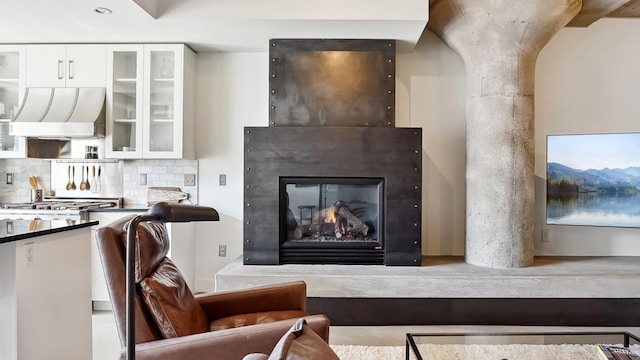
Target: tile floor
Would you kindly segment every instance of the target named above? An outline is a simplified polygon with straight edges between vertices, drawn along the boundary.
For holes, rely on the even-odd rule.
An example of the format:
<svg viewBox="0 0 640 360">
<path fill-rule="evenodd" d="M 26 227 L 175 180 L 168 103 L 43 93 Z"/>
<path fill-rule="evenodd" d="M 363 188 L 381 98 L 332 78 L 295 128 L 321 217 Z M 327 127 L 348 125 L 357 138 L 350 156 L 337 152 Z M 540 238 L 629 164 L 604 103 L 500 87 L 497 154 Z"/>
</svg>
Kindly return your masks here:
<svg viewBox="0 0 640 360">
<path fill-rule="evenodd" d="M 616 331 L 628 331 L 634 334 L 640 335 L 640 327 L 628 328 L 602 327 L 604 328 L 584 327 L 559 327 L 509 326 L 448 326 L 443 326 L 332 326 L 330 333 L 330 343 L 337 345 L 404 345 L 406 333 L 444 332 L 455 333 L 474 332 L 534 332 L 555 331 L 559 332 L 568 331 L 601 331 L 605 330 Z M 93 360 L 113 360 L 118 358 L 120 351 L 119 341 L 113 315 L 110 311 L 95 311 L 93 317 Z"/>
</svg>

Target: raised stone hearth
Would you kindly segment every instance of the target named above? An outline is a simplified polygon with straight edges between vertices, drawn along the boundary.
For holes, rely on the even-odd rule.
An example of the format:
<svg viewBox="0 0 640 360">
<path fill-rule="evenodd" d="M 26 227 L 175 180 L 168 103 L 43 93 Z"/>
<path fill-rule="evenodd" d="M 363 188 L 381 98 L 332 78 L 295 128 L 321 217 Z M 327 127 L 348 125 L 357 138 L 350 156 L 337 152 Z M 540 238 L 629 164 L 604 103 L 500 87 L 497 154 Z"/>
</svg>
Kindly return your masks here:
<svg viewBox="0 0 640 360">
<path fill-rule="evenodd" d="M 310 311 L 328 313 L 334 325 L 390 325 L 473 324 L 607 326 L 630 326 L 640 322 L 640 257 L 537 257 L 531 267 L 512 269 L 493 269 L 466 264 L 462 257 L 424 257 L 421 267 L 388 267 L 357 265 L 301 265 L 259 266 L 243 265 L 240 258 L 216 273 L 216 291 L 222 291 L 302 279 L 307 283 Z"/>
</svg>

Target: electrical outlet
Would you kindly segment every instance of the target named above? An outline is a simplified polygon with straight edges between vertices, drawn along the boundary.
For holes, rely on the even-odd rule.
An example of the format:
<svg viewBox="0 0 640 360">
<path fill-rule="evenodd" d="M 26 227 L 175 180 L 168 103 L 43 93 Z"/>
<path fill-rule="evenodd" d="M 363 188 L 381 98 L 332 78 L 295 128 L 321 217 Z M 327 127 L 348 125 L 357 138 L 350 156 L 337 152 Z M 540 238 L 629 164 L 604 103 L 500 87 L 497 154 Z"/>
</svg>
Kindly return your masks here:
<svg viewBox="0 0 640 360">
<path fill-rule="evenodd" d="M 219 177 L 219 186 L 226 186 L 226 174 L 220 174 Z"/>
<path fill-rule="evenodd" d="M 147 175 L 146 173 L 143 173 L 139 174 L 139 185 L 147 185 Z"/>
<path fill-rule="evenodd" d="M 7 173 L 6 176 L 6 184 L 10 185 L 13 184 L 14 174 L 12 173 Z"/>
<path fill-rule="evenodd" d="M 28 243 L 24 245 L 26 246 L 25 259 L 26 266 L 29 267 L 33 266 L 35 258 L 34 251 L 34 243 Z"/>
<path fill-rule="evenodd" d="M 219 257 L 226 257 L 226 245 L 219 245 Z"/>
<path fill-rule="evenodd" d="M 184 177 L 184 186 L 195 186 L 196 179 L 196 175 L 194 174 L 185 174 Z"/>
<path fill-rule="evenodd" d="M 541 232 L 541 241 L 544 242 L 549 242 L 548 229 L 542 229 Z"/>
</svg>

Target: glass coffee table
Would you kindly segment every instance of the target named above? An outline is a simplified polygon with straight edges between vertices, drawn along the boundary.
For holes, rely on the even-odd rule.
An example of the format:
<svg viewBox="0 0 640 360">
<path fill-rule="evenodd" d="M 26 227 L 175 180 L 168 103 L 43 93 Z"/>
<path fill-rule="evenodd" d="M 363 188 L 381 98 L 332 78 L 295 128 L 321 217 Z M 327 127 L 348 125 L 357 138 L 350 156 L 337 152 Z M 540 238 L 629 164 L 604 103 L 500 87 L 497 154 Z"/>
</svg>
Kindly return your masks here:
<svg viewBox="0 0 640 360">
<path fill-rule="evenodd" d="M 554 360 L 559 359 L 600 360 L 596 348 L 596 344 L 618 344 L 640 349 L 640 338 L 628 332 L 565 332 L 543 333 L 410 333 L 406 334 L 406 360 L 505 360 Z"/>
</svg>

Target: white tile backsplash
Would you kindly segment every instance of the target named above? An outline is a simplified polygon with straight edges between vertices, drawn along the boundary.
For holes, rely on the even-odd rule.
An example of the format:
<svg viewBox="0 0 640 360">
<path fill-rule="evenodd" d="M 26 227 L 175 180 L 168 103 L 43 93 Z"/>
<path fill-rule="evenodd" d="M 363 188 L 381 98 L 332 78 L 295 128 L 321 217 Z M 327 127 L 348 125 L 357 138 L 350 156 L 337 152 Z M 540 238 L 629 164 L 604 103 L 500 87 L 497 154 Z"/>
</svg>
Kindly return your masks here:
<svg viewBox="0 0 640 360">
<path fill-rule="evenodd" d="M 0 202 L 5 203 L 13 203 L 30 202 L 31 187 L 28 180 L 30 176 L 36 176 L 38 180 L 38 187 L 44 190 L 44 195 L 49 195 L 50 189 L 50 161 L 39 159 L 2 159 L 0 162 Z M 13 173 L 13 184 L 6 184 L 7 173 Z"/>
<path fill-rule="evenodd" d="M 147 204 L 147 192 L 150 187 L 177 187 L 189 194 L 189 201 L 194 204 L 198 203 L 198 160 L 136 160 L 130 161 L 128 160 L 124 162 L 123 173 L 124 185 L 123 194 L 125 205 Z M 184 186 L 184 174 L 196 174 L 196 186 Z M 140 174 L 147 174 L 147 185 L 139 185 Z"/>
<path fill-rule="evenodd" d="M 189 193 L 189 201 L 194 204 L 198 204 L 198 160 L 124 160 L 122 170 L 123 188 L 121 193 L 126 205 L 147 205 L 147 192 L 149 187 L 178 187 L 184 192 Z M 43 189 L 46 196 L 50 195 L 51 187 L 51 160 L 33 159 L 0 159 L 0 203 L 30 202 L 30 193 L 29 176 L 37 176 L 39 187 Z M 184 186 L 184 174 L 196 174 L 196 186 Z M 147 185 L 139 185 L 139 174 L 147 174 Z M 6 173 L 13 173 L 13 185 L 6 184 Z"/>
</svg>

